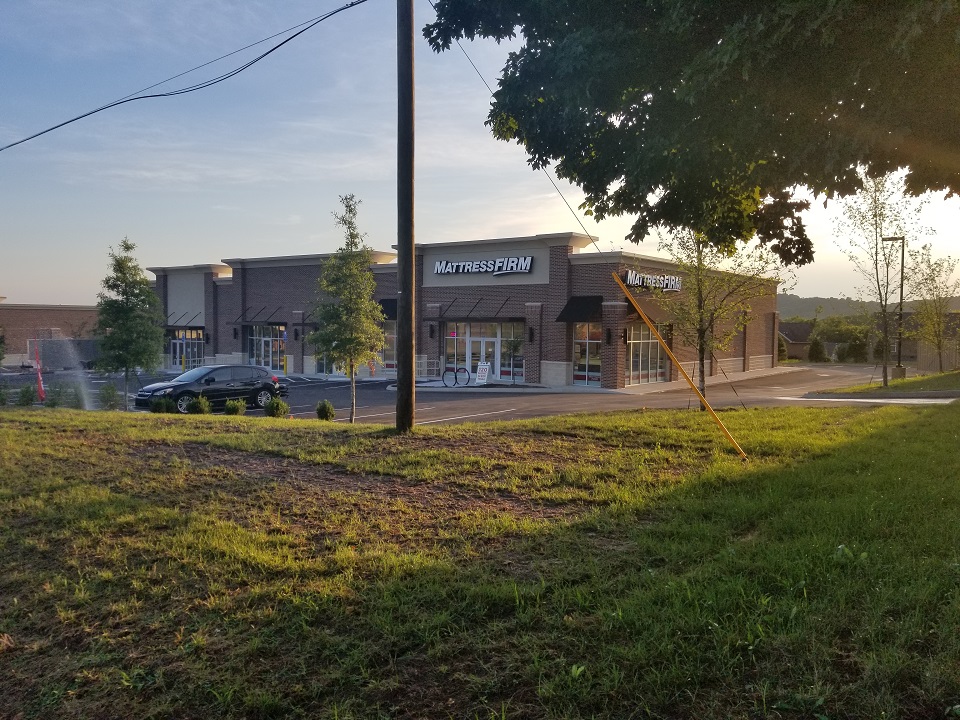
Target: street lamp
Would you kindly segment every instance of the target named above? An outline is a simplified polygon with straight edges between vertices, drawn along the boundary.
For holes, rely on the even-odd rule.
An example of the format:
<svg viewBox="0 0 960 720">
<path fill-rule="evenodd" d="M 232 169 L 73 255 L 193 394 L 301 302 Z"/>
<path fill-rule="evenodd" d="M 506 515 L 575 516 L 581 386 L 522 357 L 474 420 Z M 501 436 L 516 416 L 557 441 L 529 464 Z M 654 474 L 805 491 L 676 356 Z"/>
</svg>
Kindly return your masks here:
<svg viewBox="0 0 960 720">
<path fill-rule="evenodd" d="M 899 295 L 898 326 L 897 355 L 897 377 L 901 379 L 905 377 L 905 370 L 902 364 L 902 346 L 903 324 L 903 305 L 904 283 L 905 247 L 905 236 L 882 237 L 882 242 L 900 242 L 901 246 L 900 282 Z"/>
</svg>

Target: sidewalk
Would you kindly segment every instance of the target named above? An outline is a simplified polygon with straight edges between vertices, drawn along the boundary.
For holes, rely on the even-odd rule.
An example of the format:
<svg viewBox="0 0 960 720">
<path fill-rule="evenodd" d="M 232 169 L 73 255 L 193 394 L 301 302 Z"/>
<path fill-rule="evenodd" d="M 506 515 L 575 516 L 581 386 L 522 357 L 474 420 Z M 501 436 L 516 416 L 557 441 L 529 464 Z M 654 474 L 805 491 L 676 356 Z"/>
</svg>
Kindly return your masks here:
<svg viewBox="0 0 960 720">
<path fill-rule="evenodd" d="M 689 387 L 685 380 L 660 383 L 648 383 L 630 386 L 620 389 L 608 389 L 592 386 L 576 385 L 557 387 L 530 384 L 493 382 L 478 386 L 472 384 L 467 386 L 445 387 L 440 379 L 417 380 L 416 387 L 417 392 L 450 392 L 477 391 L 495 393 L 519 392 L 537 394 L 618 394 L 641 395 L 672 391 Z M 788 367 L 779 367 L 725 375 L 721 374 L 707 378 L 706 385 L 711 386 L 733 383 L 738 381 L 779 375 L 798 371 L 805 368 L 792 366 Z M 389 389 L 395 389 L 396 385 L 391 385 Z"/>
</svg>

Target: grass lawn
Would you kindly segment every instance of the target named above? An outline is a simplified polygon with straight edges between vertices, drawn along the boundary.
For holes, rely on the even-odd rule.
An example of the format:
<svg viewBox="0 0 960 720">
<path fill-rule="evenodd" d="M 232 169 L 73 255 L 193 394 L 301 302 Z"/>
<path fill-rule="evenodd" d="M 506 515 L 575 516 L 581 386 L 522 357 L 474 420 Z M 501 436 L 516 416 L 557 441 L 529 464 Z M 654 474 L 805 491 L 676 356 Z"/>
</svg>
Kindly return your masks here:
<svg viewBox="0 0 960 720">
<path fill-rule="evenodd" d="M 880 382 L 855 386 L 828 392 L 835 393 L 862 393 L 881 394 L 921 391 L 945 391 L 960 392 L 960 371 L 953 371 L 949 372 L 924 375 L 898 380 L 889 380 L 888 387 L 884 389 Z"/>
<path fill-rule="evenodd" d="M 940 718 L 960 716 L 960 403 L 945 406 L 727 411 L 720 415 L 751 459 L 742 463 L 703 412 L 658 411 L 569 416 L 532 421 L 424 428 L 407 437 L 382 428 L 240 417 L 185 417 L 62 410 L 0 410 L 0 717 L 7 718 L 806 718 Z"/>
</svg>

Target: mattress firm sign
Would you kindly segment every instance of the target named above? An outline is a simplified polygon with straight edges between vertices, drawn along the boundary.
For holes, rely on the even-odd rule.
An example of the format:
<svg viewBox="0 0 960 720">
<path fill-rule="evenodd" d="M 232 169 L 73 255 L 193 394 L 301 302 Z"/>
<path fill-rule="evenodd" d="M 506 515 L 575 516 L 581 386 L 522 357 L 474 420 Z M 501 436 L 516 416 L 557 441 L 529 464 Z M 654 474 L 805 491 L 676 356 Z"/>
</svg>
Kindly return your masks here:
<svg viewBox="0 0 960 720">
<path fill-rule="evenodd" d="M 516 285 L 545 284 L 549 282 L 549 250 L 518 243 L 519 247 L 508 247 L 491 248 L 482 252 L 464 251 L 459 248 L 426 248 L 423 257 L 423 287 L 498 287 Z"/>
<path fill-rule="evenodd" d="M 460 273 L 489 273 L 496 276 L 518 273 L 529 274 L 532 269 L 533 259 L 532 255 L 522 257 L 502 257 L 491 260 L 467 261 L 459 261 L 439 260 L 434 262 L 434 274 L 439 275 L 444 275 Z"/>
<path fill-rule="evenodd" d="M 663 275 L 655 275 L 645 274 L 632 270 L 627 270 L 624 279 L 624 283 L 629 287 L 633 287 L 646 290 L 679 291 L 682 289 L 682 280 L 679 276 Z"/>
</svg>

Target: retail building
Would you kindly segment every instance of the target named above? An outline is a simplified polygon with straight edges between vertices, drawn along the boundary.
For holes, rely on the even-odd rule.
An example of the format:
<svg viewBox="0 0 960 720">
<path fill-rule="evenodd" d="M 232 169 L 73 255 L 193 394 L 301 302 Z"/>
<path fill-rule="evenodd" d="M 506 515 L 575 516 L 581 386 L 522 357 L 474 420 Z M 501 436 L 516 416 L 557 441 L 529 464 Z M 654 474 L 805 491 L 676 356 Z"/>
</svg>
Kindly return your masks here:
<svg viewBox="0 0 960 720">
<path fill-rule="evenodd" d="M 438 375 L 446 368 L 465 367 L 474 375 L 480 362 L 489 363 L 490 379 L 553 386 L 581 384 L 612 388 L 677 379 L 679 373 L 626 300 L 612 273 L 622 277 L 689 373 L 694 368 L 695 349 L 674 343 L 668 301 L 672 293 L 685 293 L 684 278 L 670 261 L 628 252 L 586 252 L 594 241 L 576 232 L 514 238 L 423 244 L 416 248 L 416 339 L 417 375 Z M 239 362 L 263 365 L 289 373 L 321 374 L 335 371 L 314 360 L 314 351 L 304 339 L 314 328 L 317 279 L 328 254 L 263 258 L 225 259 L 220 264 L 148 268 L 156 277 L 155 289 L 162 300 L 167 321 L 168 340 L 165 361 L 169 368 L 186 368 L 210 362 Z M 775 366 L 777 353 L 776 283 L 771 280 L 768 294 L 751 301 L 750 321 L 728 348 L 706 367 L 709 374 L 742 372 Z M 384 308 L 387 341 L 379 365 L 368 370 L 376 374 L 395 372 L 397 273 L 395 253 L 374 251 L 372 270 L 376 279 L 376 298 Z M 664 290 L 660 300 L 654 298 L 654 287 Z"/>
</svg>

